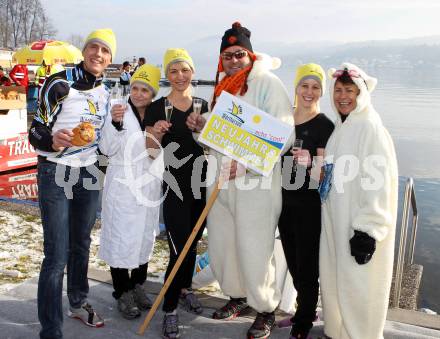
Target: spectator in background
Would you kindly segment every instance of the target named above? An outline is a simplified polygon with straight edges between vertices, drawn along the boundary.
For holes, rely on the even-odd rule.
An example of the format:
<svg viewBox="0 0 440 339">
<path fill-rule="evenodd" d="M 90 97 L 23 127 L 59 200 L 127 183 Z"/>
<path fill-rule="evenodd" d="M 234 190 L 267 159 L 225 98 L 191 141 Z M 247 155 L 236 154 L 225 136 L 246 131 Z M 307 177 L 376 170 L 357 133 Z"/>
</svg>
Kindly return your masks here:
<svg viewBox="0 0 440 339">
<path fill-rule="evenodd" d="M 0 86 L 11 86 L 11 82 L 9 78 L 8 78 L 4 72 L 3 68 L 0 65 Z"/>
<path fill-rule="evenodd" d="M 121 71 L 120 80 L 119 81 L 121 86 L 129 86 L 131 77 L 130 72 L 130 65 L 129 61 L 124 61 L 122 67 Z"/>
<path fill-rule="evenodd" d="M 133 71 L 132 70 L 131 74 L 132 76 L 134 72 L 141 66 L 146 63 L 146 61 L 145 57 L 140 57 L 138 61 L 138 63 L 135 67 Z"/>
<path fill-rule="evenodd" d="M 43 60 L 39 68 L 36 70 L 34 83 L 38 87 L 39 92 L 45 82 L 47 75 L 48 77 L 47 66 L 45 60 Z"/>
<path fill-rule="evenodd" d="M 122 65 L 121 74 L 119 78 L 119 83 L 123 89 L 125 94 L 128 94 L 129 90 L 131 76 L 130 71 L 130 62 L 128 61 L 124 61 L 124 62 Z"/>
<path fill-rule="evenodd" d="M 22 64 L 16 64 L 9 73 L 9 74 L 10 79 L 18 86 L 24 86 L 27 94 L 29 81 L 28 74 L 28 70 L 26 65 Z"/>
</svg>

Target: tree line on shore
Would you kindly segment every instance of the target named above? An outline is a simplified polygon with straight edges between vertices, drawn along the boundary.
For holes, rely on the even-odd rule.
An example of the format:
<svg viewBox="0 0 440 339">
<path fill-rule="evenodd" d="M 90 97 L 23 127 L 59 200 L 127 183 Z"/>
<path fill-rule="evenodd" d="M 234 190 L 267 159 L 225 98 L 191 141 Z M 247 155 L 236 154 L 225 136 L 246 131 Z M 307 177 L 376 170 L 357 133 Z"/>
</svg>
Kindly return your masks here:
<svg viewBox="0 0 440 339">
<path fill-rule="evenodd" d="M 57 32 L 53 26 L 40 0 L 0 0 L 0 45 L 3 47 L 16 48 L 34 41 L 45 39 L 54 38 Z"/>
</svg>

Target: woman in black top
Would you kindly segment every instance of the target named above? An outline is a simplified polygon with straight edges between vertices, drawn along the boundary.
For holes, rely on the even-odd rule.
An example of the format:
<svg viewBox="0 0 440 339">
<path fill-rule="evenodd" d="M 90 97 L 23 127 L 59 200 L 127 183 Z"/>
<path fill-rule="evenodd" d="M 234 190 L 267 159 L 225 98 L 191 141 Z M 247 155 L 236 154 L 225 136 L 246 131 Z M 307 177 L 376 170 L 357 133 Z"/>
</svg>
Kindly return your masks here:
<svg viewBox="0 0 440 339">
<path fill-rule="evenodd" d="M 278 226 L 287 264 L 297 291 L 297 309 L 294 316 L 279 323 L 279 326 L 291 326 L 291 338 L 306 338 L 313 325 L 316 314 L 316 310 L 319 293 L 319 246 L 321 226 L 321 204 L 318 189 L 320 171 L 312 171 L 312 161 L 316 157 L 323 157 L 326 143 L 334 128 L 333 123 L 323 114 L 319 112 L 319 100 L 323 93 L 325 78 L 324 72 L 320 66 L 315 64 L 308 64 L 298 67 L 295 82 L 295 106 L 294 114 L 296 139 L 302 140 L 302 149 L 288 152 L 282 158 L 283 166 L 282 179 L 283 187 L 282 192 L 283 204 Z"/>
<path fill-rule="evenodd" d="M 145 122 L 147 133 L 147 146 L 151 154 L 154 149 L 159 152 L 159 142 L 163 149 L 166 169 L 164 176 L 163 191 L 165 197 L 163 205 L 163 212 L 170 253 L 170 258 L 165 278 L 169 275 L 205 205 L 206 189 L 192 183 L 204 182 L 206 167 L 206 163 L 202 147 L 195 142 L 191 132 L 186 125 L 187 116 L 194 111 L 194 99 L 191 94 L 191 82 L 194 72 L 194 66 L 191 58 L 185 49 L 168 49 L 164 57 L 164 72 L 171 85 L 171 91 L 167 97 L 163 97 L 152 103 L 146 115 Z M 192 279 L 196 257 L 196 245 L 202 234 L 204 227 L 202 227 L 177 273 L 164 298 L 163 309 L 165 313 L 163 324 L 163 337 L 168 338 L 176 338 L 178 334 L 178 318 L 176 312 L 177 305 L 180 297 L 188 310 L 197 314 L 203 311 L 200 303 L 191 290 Z M 168 122 L 165 113 L 165 102 L 167 98 L 173 105 L 171 117 Z M 207 101 L 202 100 L 202 106 L 201 113 L 208 111 Z"/>
</svg>

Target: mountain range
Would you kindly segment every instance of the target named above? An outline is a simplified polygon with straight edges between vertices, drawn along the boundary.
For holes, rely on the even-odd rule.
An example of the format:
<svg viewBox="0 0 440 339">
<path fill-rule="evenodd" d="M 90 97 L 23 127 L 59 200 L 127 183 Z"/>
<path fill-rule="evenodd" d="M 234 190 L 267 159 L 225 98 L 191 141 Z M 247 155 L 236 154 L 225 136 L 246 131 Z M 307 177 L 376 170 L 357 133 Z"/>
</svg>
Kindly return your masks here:
<svg viewBox="0 0 440 339">
<path fill-rule="evenodd" d="M 282 67 L 291 69 L 302 63 L 315 62 L 326 68 L 339 65 L 342 61 L 348 61 L 365 68 L 388 68 L 386 67 L 411 69 L 418 68 L 440 70 L 440 35 L 404 39 L 374 40 L 351 42 L 325 41 L 308 41 L 287 43 L 278 41 L 262 42 L 256 41 L 253 46 L 255 51 L 261 51 L 273 56 L 281 57 Z M 201 78 L 212 78 L 213 72 L 217 67 L 220 40 L 219 36 L 209 36 L 193 41 L 185 46 L 191 54 L 197 68 L 197 76 Z M 150 60 L 161 60 L 163 52 L 150 53 Z"/>
</svg>

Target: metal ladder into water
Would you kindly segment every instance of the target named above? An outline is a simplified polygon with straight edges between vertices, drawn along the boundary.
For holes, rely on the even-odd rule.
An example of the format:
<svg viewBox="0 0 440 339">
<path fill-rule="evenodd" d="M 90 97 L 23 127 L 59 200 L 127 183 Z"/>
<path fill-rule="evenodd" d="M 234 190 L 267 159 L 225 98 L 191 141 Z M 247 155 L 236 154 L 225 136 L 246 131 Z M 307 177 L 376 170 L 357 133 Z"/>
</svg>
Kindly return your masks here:
<svg viewBox="0 0 440 339">
<path fill-rule="evenodd" d="M 413 178 L 409 177 L 406 182 L 404 196 L 401 225 L 400 237 L 395 275 L 392 298 L 391 307 L 395 308 L 399 308 L 401 298 L 403 274 L 405 268 L 413 265 L 414 261 L 414 254 L 418 223 L 418 212 Z M 408 225 L 410 208 L 412 212 L 412 225 L 411 236 L 408 250 L 407 241 Z"/>
</svg>

